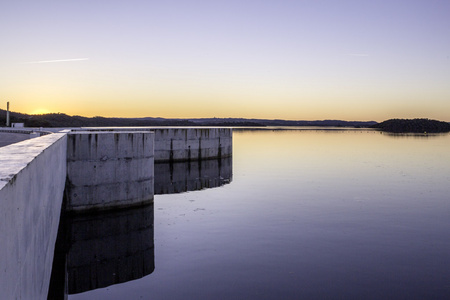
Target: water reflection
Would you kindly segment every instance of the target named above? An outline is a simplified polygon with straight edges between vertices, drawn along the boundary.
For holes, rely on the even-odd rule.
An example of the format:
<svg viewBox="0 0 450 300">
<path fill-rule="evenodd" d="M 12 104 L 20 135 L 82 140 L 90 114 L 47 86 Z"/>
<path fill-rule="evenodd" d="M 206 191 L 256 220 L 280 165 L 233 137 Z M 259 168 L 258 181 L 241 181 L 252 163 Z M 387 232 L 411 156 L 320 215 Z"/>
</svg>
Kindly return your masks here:
<svg viewBox="0 0 450 300">
<path fill-rule="evenodd" d="M 152 273 L 155 267 L 154 260 L 154 238 L 153 219 L 154 211 L 153 204 L 143 207 L 114 211 L 110 211 L 94 214 L 65 216 L 61 223 L 56 248 L 49 299 L 63 299 L 64 293 L 73 294 L 79 293 L 137 279 Z M 65 291 L 61 290 L 65 285 L 60 278 L 67 278 Z"/>
<path fill-rule="evenodd" d="M 382 134 L 389 137 L 396 138 L 409 138 L 424 139 L 441 138 L 445 136 L 449 135 L 449 133 L 396 133 L 384 132 L 380 131 L 380 134 Z"/>
<path fill-rule="evenodd" d="M 154 169 L 154 188 L 155 194 L 171 194 L 217 187 L 230 183 L 232 179 L 232 157 L 227 157 L 227 158 L 208 160 L 186 162 L 166 163 L 156 163 Z"/>
<path fill-rule="evenodd" d="M 155 268 L 154 247 L 154 206 L 153 204 L 142 207 L 101 212 L 90 214 L 66 214 L 62 213 L 55 253 L 51 282 L 49 292 L 49 299 L 64 299 L 69 294 L 76 294 L 100 288 L 141 278 L 153 272 Z M 222 186 L 231 182 L 232 178 L 232 159 L 230 157 L 221 159 L 185 162 L 155 164 L 155 194 L 163 194 L 178 193 Z"/>
<path fill-rule="evenodd" d="M 327 131 L 291 131 L 233 132 L 233 184 L 205 192 L 167 195 L 155 197 L 155 260 L 156 268 L 152 275 L 128 283 L 70 296 L 74 300 L 101 299 L 244 299 L 448 299 L 450 294 L 449 284 L 450 272 L 449 206 L 450 180 L 450 136 L 426 140 L 413 138 L 395 139 L 371 130 Z"/>
</svg>

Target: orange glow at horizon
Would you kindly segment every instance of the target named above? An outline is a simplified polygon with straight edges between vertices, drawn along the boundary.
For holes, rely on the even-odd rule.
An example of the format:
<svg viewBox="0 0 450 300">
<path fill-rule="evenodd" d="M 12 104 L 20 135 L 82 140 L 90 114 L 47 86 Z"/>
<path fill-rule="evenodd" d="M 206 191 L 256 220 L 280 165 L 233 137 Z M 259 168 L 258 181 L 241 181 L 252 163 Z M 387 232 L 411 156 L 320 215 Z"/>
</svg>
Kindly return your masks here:
<svg viewBox="0 0 450 300">
<path fill-rule="evenodd" d="M 10 99 L 12 111 L 31 114 L 48 113 L 64 113 L 70 115 L 114 117 L 132 117 L 195 118 L 242 118 L 300 120 L 312 120 L 335 119 L 351 121 L 382 121 L 393 118 L 426 118 L 450 121 L 450 103 L 446 97 L 446 91 L 423 89 L 419 86 L 400 91 L 393 87 L 378 90 L 374 87 L 366 89 L 343 82 L 339 83 L 323 82 L 312 77 L 310 86 L 300 85 L 288 80 L 281 82 L 274 77 L 269 79 L 258 77 L 246 80 L 237 78 L 227 82 L 224 78 L 216 83 L 204 78 L 166 78 L 155 80 L 153 85 L 144 85 L 138 80 L 121 77 L 106 80 L 93 77 L 80 81 L 70 77 L 64 80 L 53 75 L 44 80 L 25 82 L 21 89 L 16 86 L 7 86 L 4 90 L 4 99 Z M 426 105 L 429 97 L 434 97 L 433 105 Z"/>
<path fill-rule="evenodd" d="M 355 5 L 355 1 L 269 1 L 255 5 L 252 1 L 197 3 L 140 1 L 138 6 L 120 0 L 108 2 L 108 14 L 102 3 L 93 1 L 47 3 L 25 0 L 26 5 L 13 0 L 2 8 L 2 23 L 6 29 L 1 42 L 9 47 L 0 47 L 0 107 L 6 107 L 6 101 L 11 102 L 11 110 L 24 113 L 64 113 L 70 115 L 118 117 L 209 118 L 248 118 L 302 120 L 337 119 L 351 121 L 382 121 L 393 118 L 427 118 L 450 122 L 450 70 L 448 29 L 450 2 L 440 1 L 431 5 L 425 1 L 401 1 L 371 2 Z"/>
<path fill-rule="evenodd" d="M 183 119 L 194 118 L 230 118 L 304 120 L 315 120 L 334 119 L 352 121 L 375 121 L 379 122 L 393 118 L 426 118 L 449 121 L 448 113 L 450 106 L 445 104 L 440 113 L 429 111 L 417 106 L 415 110 L 412 104 L 408 112 L 399 107 L 392 107 L 369 105 L 362 108 L 356 103 L 343 106 L 335 102 L 315 106 L 313 101 L 275 105 L 271 102 L 264 102 L 220 99 L 209 104 L 207 100 L 192 100 L 186 99 L 179 101 L 169 98 L 163 98 L 163 100 L 147 100 L 143 99 L 134 102 L 111 98 L 103 101 L 86 100 L 81 101 L 71 97 L 66 101 L 55 100 L 46 102 L 46 106 L 40 106 L 42 101 L 33 101 L 31 105 L 10 100 L 12 111 L 31 114 L 62 113 L 70 115 L 78 115 L 88 117 L 100 116 L 105 117 L 127 117 L 131 118 L 148 117 L 179 118 Z"/>
<path fill-rule="evenodd" d="M 35 109 L 35 110 L 29 113 L 32 115 L 37 115 L 48 114 L 52 112 L 48 110 L 43 108 L 37 108 L 39 109 Z"/>
</svg>

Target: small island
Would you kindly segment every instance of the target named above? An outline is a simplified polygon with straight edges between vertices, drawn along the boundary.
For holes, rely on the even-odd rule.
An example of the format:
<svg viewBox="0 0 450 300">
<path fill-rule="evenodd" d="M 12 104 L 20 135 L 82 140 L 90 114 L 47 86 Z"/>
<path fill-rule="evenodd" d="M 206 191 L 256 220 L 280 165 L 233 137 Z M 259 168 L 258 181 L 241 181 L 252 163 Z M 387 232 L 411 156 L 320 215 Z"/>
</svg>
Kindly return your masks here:
<svg viewBox="0 0 450 300">
<path fill-rule="evenodd" d="M 450 132 L 450 123 L 441 121 L 426 119 L 390 119 L 377 124 L 370 126 L 373 128 L 377 128 L 383 131 L 394 133 L 441 133 Z"/>
</svg>

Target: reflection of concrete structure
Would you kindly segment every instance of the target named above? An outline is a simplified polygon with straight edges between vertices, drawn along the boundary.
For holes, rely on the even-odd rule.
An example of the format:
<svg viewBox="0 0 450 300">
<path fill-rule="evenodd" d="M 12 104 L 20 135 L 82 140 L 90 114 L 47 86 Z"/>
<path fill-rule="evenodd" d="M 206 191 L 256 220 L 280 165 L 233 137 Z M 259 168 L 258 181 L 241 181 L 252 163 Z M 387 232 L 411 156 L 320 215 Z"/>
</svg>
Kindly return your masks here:
<svg viewBox="0 0 450 300">
<path fill-rule="evenodd" d="M 63 214 L 59 228 L 52 273 L 49 299 L 64 299 L 69 294 L 79 293 L 141 278 L 153 272 L 155 267 L 154 262 L 153 204 L 141 207 L 121 210 L 112 210 L 98 214 L 79 214 L 71 215 Z"/>
<path fill-rule="evenodd" d="M 68 218 L 68 225 L 70 244 L 67 256 L 68 288 L 69 295 L 141 278 L 153 272 L 154 268 L 153 204 L 139 208 L 106 212 L 101 214 L 72 216 Z"/>
<path fill-rule="evenodd" d="M 167 194 L 176 193 L 199 190 L 209 188 L 218 187 L 231 182 L 232 178 L 232 157 L 222 158 L 223 159 L 206 160 L 187 162 L 163 163 L 158 163 L 154 165 L 155 175 L 155 194 Z"/>
</svg>

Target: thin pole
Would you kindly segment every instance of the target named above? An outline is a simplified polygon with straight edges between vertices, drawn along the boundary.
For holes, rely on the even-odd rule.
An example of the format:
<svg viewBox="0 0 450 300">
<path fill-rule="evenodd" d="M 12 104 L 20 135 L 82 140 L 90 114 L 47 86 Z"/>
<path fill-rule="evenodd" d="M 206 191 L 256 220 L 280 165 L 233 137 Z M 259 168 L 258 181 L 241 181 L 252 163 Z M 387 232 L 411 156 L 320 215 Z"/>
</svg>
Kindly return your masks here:
<svg viewBox="0 0 450 300">
<path fill-rule="evenodd" d="M 7 109 L 6 122 L 6 126 L 9 127 L 10 125 L 10 117 L 9 106 L 9 102 L 7 102 Z"/>
</svg>

